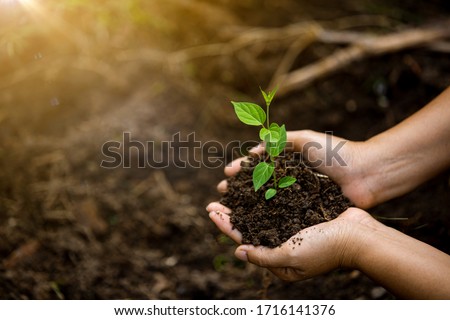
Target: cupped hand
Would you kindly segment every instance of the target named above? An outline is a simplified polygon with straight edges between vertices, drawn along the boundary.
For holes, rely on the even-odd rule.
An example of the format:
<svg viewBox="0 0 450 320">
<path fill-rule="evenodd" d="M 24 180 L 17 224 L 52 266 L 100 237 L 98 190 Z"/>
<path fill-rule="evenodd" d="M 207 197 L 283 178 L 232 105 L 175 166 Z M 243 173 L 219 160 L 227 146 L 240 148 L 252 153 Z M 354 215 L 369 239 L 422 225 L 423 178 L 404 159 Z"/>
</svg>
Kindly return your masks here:
<svg viewBox="0 0 450 320">
<path fill-rule="evenodd" d="M 359 255 L 366 232 L 362 232 L 363 226 L 369 225 L 375 220 L 365 211 L 355 208 L 349 208 L 336 219 L 304 229 L 280 246 L 275 248 L 270 248 L 245 244 L 238 247 L 235 252 L 236 258 L 267 268 L 277 276 L 286 281 L 295 281 L 307 279 L 330 271 L 340 267 L 355 267 L 355 258 Z M 241 244 L 242 234 L 230 224 L 230 210 L 219 203 L 210 203 L 207 208 L 210 213 L 210 217 L 219 229 L 237 243 Z"/>
<path fill-rule="evenodd" d="M 343 194 L 349 198 L 356 207 L 366 209 L 376 204 L 375 195 L 373 192 L 373 180 L 371 174 L 372 165 L 374 161 L 368 157 L 367 147 L 365 142 L 355 142 L 334 136 L 309 130 L 287 132 L 288 148 L 295 152 L 301 152 L 304 158 L 313 168 L 322 173 L 327 175 L 341 187 Z M 226 166 L 224 171 L 226 176 L 234 176 L 240 169 L 240 164 L 246 157 L 235 160 Z M 224 193 L 227 187 L 226 180 L 222 180 L 217 187 L 219 192 Z M 265 150 L 262 144 L 250 150 L 251 153 L 260 154 Z"/>
<path fill-rule="evenodd" d="M 261 246 L 241 245 L 236 249 L 235 253 L 238 258 L 267 268 L 283 280 L 293 281 L 307 279 L 343 266 L 352 267 L 354 258 L 357 254 L 361 242 L 354 239 L 365 236 L 360 231 L 361 222 L 376 221 L 366 212 L 356 208 L 349 208 L 336 219 L 303 230 L 279 247 L 275 248 L 269 248 Z M 319 172 L 327 175 L 341 186 L 343 192 L 357 207 L 368 208 L 374 204 L 374 198 L 371 193 L 370 181 L 367 167 L 369 163 L 364 157 L 364 143 L 350 141 L 337 137 L 308 130 L 287 132 L 287 137 L 289 149 L 295 152 L 302 152 L 304 159 Z M 240 232 L 231 225 L 229 215 L 232 210 L 214 201 L 206 207 L 210 213 L 210 217 L 220 230 L 240 245 L 243 237 Z M 225 167 L 225 175 L 229 177 L 237 174 L 241 167 L 241 163 L 246 157 L 235 160 Z M 262 144 L 249 151 L 254 154 L 260 154 L 265 151 Z M 225 192 L 227 188 L 227 183 L 224 179 L 217 187 L 220 192 Z"/>
</svg>

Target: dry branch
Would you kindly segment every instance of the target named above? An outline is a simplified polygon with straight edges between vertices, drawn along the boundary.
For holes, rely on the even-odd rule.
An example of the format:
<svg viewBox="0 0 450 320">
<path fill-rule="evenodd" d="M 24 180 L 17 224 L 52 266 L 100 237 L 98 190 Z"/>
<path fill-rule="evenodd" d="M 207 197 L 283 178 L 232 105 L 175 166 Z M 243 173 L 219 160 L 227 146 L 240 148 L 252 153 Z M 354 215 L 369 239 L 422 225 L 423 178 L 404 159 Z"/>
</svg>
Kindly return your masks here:
<svg viewBox="0 0 450 320">
<path fill-rule="evenodd" d="M 110 63 L 86 54 L 82 54 L 74 58 L 55 60 L 49 65 L 40 65 L 32 64 L 12 74 L 0 79 L 0 90 L 20 82 L 36 74 L 47 76 L 56 73 L 68 67 L 81 69 L 96 73 L 103 77 L 108 83 L 115 87 L 123 87 L 125 83 L 119 75 L 118 66 L 122 63 L 137 61 L 151 65 L 164 67 L 173 72 L 180 72 L 181 68 L 186 62 L 207 57 L 234 56 L 242 61 L 251 70 L 259 67 L 257 58 L 262 49 L 269 47 L 273 44 L 285 52 L 273 74 L 270 87 L 276 84 L 280 85 L 280 94 L 285 94 L 290 91 L 303 88 L 318 79 L 344 68 L 352 63 L 372 56 L 381 55 L 413 47 L 422 46 L 430 50 L 446 53 L 450 52 L 450 43 L 445 41 L 450 35 L 450 19 L 434 25 L 394 32 L 386 35 L 375 35 L 371 33 L 349 31 L 345 28 L 368 26 L 374 26 L 391 30 L 395 23 L 381 16 L 367 16 L 363 15 L 343 18 L 335 21 L 320 23 L 313 21 L 306 21 L 289 25 L 281 28 L 261 28 L 241 29 L 228 34 L 230 40 L 226 42 L 209 44 L 191 47 L 173 52 L 165 52 L 152 48 L 144 48 L 120 51 L 115 54 Z M 348 47 L 337 50 L 329 56 L 295 71 L 290 72 L 294 63 L 303 50 L 315 43 L 348 45 Z"/>
<path fill-rule="evenodd" d="M 339 30 L 342 28 L 367 25 L 377 25 L 383 27 L 392 27 L 392 22 L 377 16 L 357 16 L 348 18 L 337 23 L 337 30 L 328 29 L 333 23 L 325 23 L 321 25 L 313 21 L 303 22 L 280 28 L 267 29 L 263 28 L 258 28 L 242 31 L 227 43 L 219 43 L 189 48 L 170 54 L 168 58 L 169 65 L 177 65 L 190 60 L 200 58 L 235 54 L 239 57 L 245 56 L 247 61 L 253 61 L 247 57 L 252 52 L 248 48 L 264 45 L 268 46 L 272 41 L 286 45 L 286 51 L 273 75 L 270 86 L 280 84 L 280 94 L 285 94 L 293 90 L 303 88 L 319 78 L 326 76 L 343 68 L 354 62 L 370 57 L 394 52 L 414 47 L 423 46 L 431 50 L 443 52 L 450 52 L 450 43 L 442 41 L 450 36 L 450 21 L 445 21 L 429 26 L 404 30 L 385 35 L 375 35 L 370 33 Z M 347 48 L 337 50 L 329 56 L 295 71 L 288 73 L 296 59 L 303 50 L 315 42 L 334 44 L 349 44 Z"/>
<path fill-rule="evenodd" d="M 349 42 L 353 44 L 346 48 L 337 50 L 329 56 L 324 58 L 317 62 L 306 66 L 300 69 L 278 77 L 271 82 L 280 83 L 280 94 L 285 94 L 293 90 L 300 89 L 308 85 L 319 78 L 326 76 L 355 62 L 370 57 L 394 52 L 409 48 L 427 45 L 443 48 L 443 44 L 440 40 L 450 37 L 450 24 L 448 21 L 438 25 L 402 31 L 387 35 L 380 36 L 366 35 L 344 32 L 343 33 L 324 30 L 318 35 L 318 40 L 324 42 Z"/>
</svg>

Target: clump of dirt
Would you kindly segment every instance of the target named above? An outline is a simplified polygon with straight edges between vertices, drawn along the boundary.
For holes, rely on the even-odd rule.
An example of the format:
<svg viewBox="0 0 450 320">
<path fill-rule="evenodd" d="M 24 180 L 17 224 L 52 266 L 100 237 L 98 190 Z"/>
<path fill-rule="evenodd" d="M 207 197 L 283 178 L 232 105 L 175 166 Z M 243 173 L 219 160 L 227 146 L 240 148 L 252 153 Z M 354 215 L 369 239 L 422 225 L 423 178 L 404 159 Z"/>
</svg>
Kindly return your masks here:
<svg viewBox="0 0 450 320">
<path fill-rule="evenodd" d="M 242 242 L 246 244 L 261 245 L 273 248 L 279 246 L 303 229 L 335 218 L 352 204 L 342 193 L 339 186 L 327 176 L 320 174 L 305 164 L 300 153 L 289 152 L 277 159 L 275 172 L 278 177 L 288 175 L 296 177 L 297 181 L 290 187 L 278 190 L 277 195 L 269 200 L 265 200 L 264 194 L 267 189 L 273 187 L 272 180 L 255 193 L 253 186 L 252 177 L 253 169 L 260 161 L 264 161 L 266 155 L 258 156 L 250 155 L 247 162 L 242 162 L 241 169 L 238 174 L 228 179 L 228 190 L 221 200 L 221 203 L 231 209 L 231 224 L 242 233 Z"/>
</svg>

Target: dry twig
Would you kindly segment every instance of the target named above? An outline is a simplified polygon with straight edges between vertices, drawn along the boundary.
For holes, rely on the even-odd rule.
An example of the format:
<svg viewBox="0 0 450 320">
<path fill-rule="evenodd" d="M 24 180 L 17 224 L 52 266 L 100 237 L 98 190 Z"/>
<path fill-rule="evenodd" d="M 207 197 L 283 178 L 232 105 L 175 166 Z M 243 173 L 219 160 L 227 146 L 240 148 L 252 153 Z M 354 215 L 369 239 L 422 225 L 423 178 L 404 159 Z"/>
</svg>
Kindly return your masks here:
<svg viewBox="0 0 450 320">
<path fill-rule="evenodd" d="M 303 88 L 316 80 L 346 67 L 352 63 L 374 56 L 390 53 L 409 48 L 421 46 L 429 50 L 450 53 L 450 43 L 445 41 L 450 35 L 450 20 L 418 28 L 405 29 L 385 35 L 374 35 L 373 33 L 348 31 L 342 29 L 358 26 L 375 26 L 383 28 L 392 28 L 393 22 L 379 16 L 362 16 L 345 18 L 330 22 L 320 24 L 314 21 L 309 21 L 293 24 L 280 28 L 254 28 L 232 33 L 228 42 L 208 44 L 187 48 L 170 53 L 148 48 L 143 48 L 136 50 L 125 50 L 117 53 L 111 63 L 83 54 L 71 60 L 70 64 L 65 60 L 56 61 L 49 65 L 31 65 L 16 72 L 5 79 L 0 79 L 0 88 L 5 88 L 18 83 L 35 74 L 43 74 L 48 76 L 61 70 L 68 66 L 93 72 L 102 76 L 107 82 L 115 87 L 123 87 L 125 82 L 121 77 L 117 76 L 120 70 L 114 63 L 124 63 L 132 61 L 138 61 L 157 66 L 166 66 L 171 72 L 179 72 L 186 62 L 205 57 L 234 56 L 242 61 L 250 69 L 259 67 L 256 58 L 262 49 L 274 43 L 279 47 L 283 48 L 285 52 L 273 74 L 269 87 L 280 85 L 279 95 L 285 94 L 291 91 Z M 290 72 L 299 55 L 308 47 L 315 43 L 336 44 L 347 44 L 348 47 L 334 51 L 331 55 L 297 70 Z"/>
<path fill-rule="evenodd" d="M 450 43 L 442 41 L 450 36 L 450 21 L 445 21 L 431 25 L 403 30 L 384 35 L 376 35 L 364 32 L 354 32 L 343 30 L 332 30 L 313 21 L 294 24 L 281 28 L 268 29 L 260 28 L 243 31 L 228 42 L 188 48 L 181 51 L 172 53 L 168 58 L 169 65 L 177 65 L 193 59 L 234 54 L 249 62 L 253 61 L 249 48 L 275 42 L 283 44 L 287 47 L 286 52 L 274 73 L 269 88 L 279 83 L 280 87 L 279 94 L 285 94 L 293 90 L 300 89 L 310 84 L 319 78 L 324 77 L 345 67 L 354 62 L 370 57 L 394 52 L 414 47 L 423 46 L 430 50 L 442 52 L 450 52 Z M 316 42 L 330 44 L 349 44 L 346 48 L 336 50 L 329 56 L 295 71 L 289 72 L 297 58 L 305 48 Z M 390 26 L 390 22 L 377 16 L 375 20 L 365 16 L 347 18 L 339 24 L 339 28 L 351 26 L 359 26 L 377 22 L 382 27 Z"/>
<path fill-rule="evenodd" d="M 324 42 L 344 42 L 353 43 L 348 47 L 343 49 L 339 49 L 329 56 L 322 59 L 315 63 L 306 66 L 300 69 L 278 77 L 273 81 L 280 84 L 280 94 L 285 94 L 293 90 L 302 88 L 321 77 L 323 77 L 343 68 L 356 61 L 373 56 L 394 52 L 408 48 L 424 45 L 437 46 L 439 40 L 450 37 L 450 23 L 446 22 L 438 25 L 402 31 L 387 35 L 378 36 L 344 32 L 345 33 L 324 30 L 318 37 L 318 40 Z"/>
</svg>

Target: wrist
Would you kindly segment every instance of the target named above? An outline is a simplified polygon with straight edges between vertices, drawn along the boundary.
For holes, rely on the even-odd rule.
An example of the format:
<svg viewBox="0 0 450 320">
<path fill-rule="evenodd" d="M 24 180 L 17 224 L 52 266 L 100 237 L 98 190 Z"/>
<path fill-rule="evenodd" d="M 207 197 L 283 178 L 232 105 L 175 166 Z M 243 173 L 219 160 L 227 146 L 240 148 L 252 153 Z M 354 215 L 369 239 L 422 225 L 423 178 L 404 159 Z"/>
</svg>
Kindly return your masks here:
<svg viewBox="0 0 450 320">
<path fill-rule="evenodd" d="M 352 269 L 362 270 L 364 265 L 365 256 L 370 253 L 371 249 L 376 241 L 375 236 L 385 226 L 377 221 L 368 213 L 360 209 L 354 208 L 349 208 L 339 217 L 345 225 L 345 227 L 341 233 L 340 241 L 336 242 L 337 246 L 335 251 L 338 253 L 339 260 L 338 265 L 341 267 Z"/>
<path fill-rule="evenodd" d="M 341 186 L 344 193 L 353 202 L 356 207 L 364 209 L 370 208 L 377 204 L 377 191 L 379 188 L 379 177 L 376 172 L 379 165 L 377 157 L 374 155 L 377 151 L 375 146 L 369 141 L 361 142 L 357 142 L 349 141 L 348 144 L 350 158 L 347 158 L 347 162 L 342 175 L 342 180 L 337 181 Z"/>
<path fill-rule="evenodd" d="M 365 177 L 366 183 L 370 197 L 371 207 L 409 192 L 422 182 L 420 178 L 420 166 L 418 166 L 423 160 L 423 154 L 419 152 L 411 152 L 406 144 L 400 144 L 389 132 L 385 132 L 370 139 L 363 143 L 363 148 L 365 168 Z"/>
<path fill-rule="evenodd" d="M 373 138 L 357 144 L 358 163 L 355 165 L 358 169 L 356 171 L 358 175 L 357 180 L 360 181 L 361 189 L 364 194 L 365 203 L 361 208 L 370 208 L 382 202 L 380 199 L 380 192 L 382 188 L 384 178 L 383 171 L 384 162 L 383 157 L 383 144 L 376 139 Z"/>
</svg>

